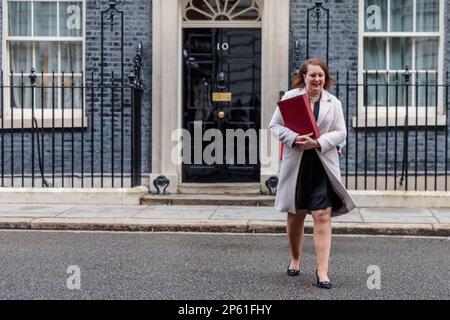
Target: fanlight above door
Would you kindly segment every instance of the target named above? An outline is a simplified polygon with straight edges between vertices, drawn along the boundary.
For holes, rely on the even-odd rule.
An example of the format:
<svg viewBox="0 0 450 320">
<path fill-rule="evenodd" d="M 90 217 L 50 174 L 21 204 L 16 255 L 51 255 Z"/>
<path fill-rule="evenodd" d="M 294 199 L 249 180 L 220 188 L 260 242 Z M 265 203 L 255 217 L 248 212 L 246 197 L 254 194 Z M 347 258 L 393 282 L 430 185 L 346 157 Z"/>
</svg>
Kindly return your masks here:
<svg viewBox="0 0 450 320">
<path fill-rule="evenodd" d="M 263 0 L 184 0 L 183 5 L 183 20 L 186 21 L 261 21 L 262 5 Z"/>
</svg>

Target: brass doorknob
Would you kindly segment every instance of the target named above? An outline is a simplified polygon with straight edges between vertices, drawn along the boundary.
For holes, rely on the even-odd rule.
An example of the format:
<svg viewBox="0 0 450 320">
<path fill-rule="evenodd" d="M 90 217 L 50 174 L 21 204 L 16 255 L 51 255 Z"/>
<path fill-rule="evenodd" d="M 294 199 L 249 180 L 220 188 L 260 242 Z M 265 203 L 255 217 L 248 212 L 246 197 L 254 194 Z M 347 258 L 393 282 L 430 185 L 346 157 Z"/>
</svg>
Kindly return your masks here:
<svg viewBox="0 0 450 320">
<path fill-rule="evenodd" d="M 223 111 L 219 111 L 218 114 L 218 118 L 222 119 L 223 118 L 225 117 L 225 112 Z"/>
</svg>

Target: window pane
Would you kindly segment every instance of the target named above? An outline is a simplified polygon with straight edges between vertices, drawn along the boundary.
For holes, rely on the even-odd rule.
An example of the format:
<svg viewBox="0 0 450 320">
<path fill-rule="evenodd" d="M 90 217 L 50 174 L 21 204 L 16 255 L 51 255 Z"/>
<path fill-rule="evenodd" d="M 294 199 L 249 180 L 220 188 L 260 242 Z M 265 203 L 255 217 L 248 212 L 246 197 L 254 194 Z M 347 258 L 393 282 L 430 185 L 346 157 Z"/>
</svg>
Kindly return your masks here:
<svg viewBox="0 0 450 320">
<path fill-rule="evenodd" d="M 72 2 L 60 2 L 60 36 L 82 36 L 82 3 L 80 2 L 70 1 Z"/>
<path fill-rule="evenodd" d="M 410 70 L 412 67 L 412 42 L 411 38 L 391 38 L 390 43 L 390 70 L 401 70 L 408 66 Z"/>
<path fill-rule="evenodd" d="M 437 74 L 435 73 L 418 73 L 417 77 L 418 91 L 418 100 L 419 106 L 436 106 L 437 91 L 436 88 L 437 78 L 436 80 Z"/>
<path fill-rule="evenodd" d="M 259 15 L 257 10 L 246 10 L 251 7 L 254 1 L 250 0 L 241 0 L 234 8 L 234 9 L 230 14 L 231 18 L 234 20 L 254 20 L 258 19 L 258 15 Z M 228 9 L 229 10 L 233 7 L 235 3 L 232 3 L 235 1 L 229 1 L 227 10 Z M 219 20 L 227 20 L 225 19 L 220 19 L 219 17 Z"/>
<path fill-rule="evenodd" d="M 438 39 L 416 39 L 416 68 L 420 70 L 420 69 L 437 70 L 438 66 Z"/>
<path fill-rule="evenodd" d="M 68 75 L 64 77 L 64 94 L 63 92 L 64 99 L 64 103 L 63 105 L 64 109 L 72 110 L 72 105 L 74 109 L 81 109 L 81 95 L 82 91 L 81 86 L 81 76 L 75 76 L 73 77 Z M 73 88 L 72 86 L 73 83 Z"/>
<path fill-rule="evenodd" d="M 36 72 L 41 73 L 39 72 L 49 73 L 53 72 L 58 73 L 58 42 L 37 42 L 35 45 L 36 55 L 35 59 L 36 63 Z"/>
<path fill-rule="evenodd" d="M 383 32 L 387 31 L 387 0 L 365 0 L 365 16 L 364 14 L 365 21 L 365 32 Z"/>
<path fill-rule="evenodd" d="M 433 31 L 439 31 L 439 0 L 416 0 L 416 31 L 422 32 Z"/>
<path fill-rule="evenodd" d="M 35 104 L 36 108 L 41 109 L 43 104 L 45 109 L 52 109 L 53 104 L 56 110 L 57 109 L 58 93 L 58 77 L 55 76 L 55 80 L 54 89 L 52 87 L 52 76 L 44 76 L 43 78 L 39 75 L 36 81 L 35 98 Z"/>
<path fill-rule="evenodd" d="M 373 69 L 386 69 L 386 39 L 382 38 L 364 38 L 364 70 Z"/>
<path fill-rule="evenodd" d="M 389 73 L 389 106 L 406 106 L 406 87 L 403 72 Z M 408 105 L 412 107 L 412 85 L 408 85 Z"/>
<path fill-rule="evenodd" d="M 82 42 L 67 42 L 65 43 L 61 43 L 61 71 L 67 73 L 72 73 L 70 72 L 78 73 L 82 73 Z"/>
<path fill-rule="evenodd" d="M 35 27 L 34 31 L 36 36 L 57 36 L 57 5 L 55 2 L 49 3 L 51 2 L 35 2 L 34 7 L 34 19 Z"/>
<path fill-rule="evenodd" d="M 9 36 L 31 36 L 31 2 L 8 2 L 8 8 Z"/>
<path fill-rule="evenodd" d="M 10 50 L 10 71 L 15 73 L 26 72 L 30 72 L 32 65 L 32 42 L 10 42 L 9 48 Z"/>
<path fill-rule="evenodd" d="M 14 76 L 13 79 L 12 87 L 11 104 L 13 108 L 31 108 L 31 89 L 30 84 L 29 77 L 24 75 L 23 78 L 20 76 Z"/>
<path fill-rule="evenodd" d="M 413 31 L 413 0 L 396 0 L 391 2 L 390 6 L 391 14 L 391 31 L 397 31 L 395 32 L 404 31 Z"/>
<path fill-rule="evenodd" d="M 364 95 L 364 106 L 386 106 L 386 77 L 387 79 L 386 73 L 381 73 L 375 74 L 371 74 L 367 74 L 367 86 L 365 85 L 364 87 L 367 91 L 367 95 Z M 366 76 L 364 73 L 364 80 L 366 80 Z"/>
<path fill-rule="evenodd" d="M 193 10 L 191 9 L 186 12 L 186 17 L 191 20 L 210 20 L 214 17 L 214 13 L 211 9 L 212 6 L 213 10 L 216 10 L 216 5 L 215 3 L 211 3 L 211 1 L 210 0 L 208 4 L 201 0 L 195 0 L 191 1 L 193 7 L 194 7 L 198 10 Z"/>
</svg>

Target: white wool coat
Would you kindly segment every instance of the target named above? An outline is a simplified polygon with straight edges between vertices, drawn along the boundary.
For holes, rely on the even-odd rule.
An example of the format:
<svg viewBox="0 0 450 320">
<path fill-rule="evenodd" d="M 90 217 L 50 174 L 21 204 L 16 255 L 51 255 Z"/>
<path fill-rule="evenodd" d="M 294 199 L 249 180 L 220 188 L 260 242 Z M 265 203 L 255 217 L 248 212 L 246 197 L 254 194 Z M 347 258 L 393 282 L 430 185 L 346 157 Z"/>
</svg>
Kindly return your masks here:
<svg viewBox="0 0 450 320">
<path fill-rule="evenodd" d="M 332 186 L 336 193 L 342 201 L 343 205 L 341 208 L 332 211 L 332 216 L 338 216 L 349 212 L 356 207 L 356 204 L 342 183 L 339 162 L 339 157 L 336 148 L 337 145 L 343 145 L 347 134 L 345 121 L 341 103 L 336 97 L 323 89 L 320 103 L 320 107 L 317 122 L 320 133 L 320 137 L 317 140 L 321 147 L 320 149 L 315 149 L 321 161 Z M 275 207 L 277 211 L 295 213 L 296 211 L 295 203 L 296 195 L 296 188 L 298 173 L 303 153 L 303 151 L 292 147 L 295 139 L 298 134 L 284 126 L 284 122 L 282 116 L 278 107 L 277 107 L 270 122 L 269 127 L 272 135 L 285 145 L 279 172 L 279 181 L 276 194 Z M 305 89 L 296 88 L 285 93 L 282 100 L 294 97 L 305 93 Z"/>
</svg>

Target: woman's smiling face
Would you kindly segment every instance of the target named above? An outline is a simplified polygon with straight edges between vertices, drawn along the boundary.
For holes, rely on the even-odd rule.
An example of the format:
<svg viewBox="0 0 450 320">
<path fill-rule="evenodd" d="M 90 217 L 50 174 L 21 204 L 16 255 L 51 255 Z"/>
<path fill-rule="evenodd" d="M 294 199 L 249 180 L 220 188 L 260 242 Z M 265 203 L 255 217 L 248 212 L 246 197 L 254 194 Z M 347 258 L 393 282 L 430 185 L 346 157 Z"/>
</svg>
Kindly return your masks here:
<svg viewBox="0 0 450 320">
<path fill-rule="evenodd" d="M 325 84 L 325 73 L 323 69 L 319 66 L 315 65 L 308 65 L 307 68 L 307 72 L 305 76 L 305 83 L 307 91 L 312 93 L 316 93 L 321 92 Z"/>
</svg>

